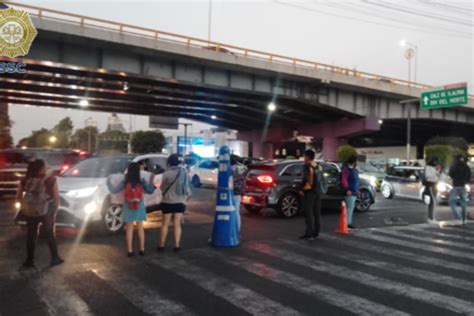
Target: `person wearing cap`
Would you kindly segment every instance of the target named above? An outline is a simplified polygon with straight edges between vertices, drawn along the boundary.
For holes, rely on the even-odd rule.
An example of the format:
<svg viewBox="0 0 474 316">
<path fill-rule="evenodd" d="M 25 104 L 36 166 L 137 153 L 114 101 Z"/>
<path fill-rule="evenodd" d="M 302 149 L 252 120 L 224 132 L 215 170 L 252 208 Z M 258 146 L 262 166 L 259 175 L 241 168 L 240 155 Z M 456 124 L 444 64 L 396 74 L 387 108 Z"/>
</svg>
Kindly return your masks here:
<svg viewBox="0 0 474 316">
<path fill-rule="evenodd" d="M 449 194 L 449 203 L 455 218 L 465 224 L 466 219 L 467 215 L 467 206 L 468 200 L 466 186 L 469 182 L 471 178 L 471 171 L 469 167 L 465 161 L 463 155 L 456 155 L 453 163 L 449 171 L 449 175 L 452 179 L 453 183 L 453 187 Z M 458 197 L 460 200 L 462 214 L 458 211 L 457 205 Z"/>
<path fill-rule="evenodd" d="M 424 177 L 423 184 L 425 188 L 423 192 L 423 198 L 427 195 L 429 196 L 428 215 L 428 223 L 437 223 L 434 217 L 434 213 L 436 204 L 436 184 L 439 180 L 440 176 L 441 166 L 439 163 L 439 158 L 436 156 L 432 156 L 425 168 L 424 173 Z"/>
</svg>

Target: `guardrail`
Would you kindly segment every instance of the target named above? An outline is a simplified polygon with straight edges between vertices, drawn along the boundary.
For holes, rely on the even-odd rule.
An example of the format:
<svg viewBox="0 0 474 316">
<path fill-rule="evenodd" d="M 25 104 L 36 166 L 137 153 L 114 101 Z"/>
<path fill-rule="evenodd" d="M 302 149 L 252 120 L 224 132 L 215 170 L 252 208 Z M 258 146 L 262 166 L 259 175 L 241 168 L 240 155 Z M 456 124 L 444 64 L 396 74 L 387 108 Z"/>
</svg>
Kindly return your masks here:
<svg viewBox="0 0 474 316">
<path fill-rule="evenodd" d="M 149 38 L 162 41 L 166 41 L 200 48 L 212 50 L 217 52 L 231 54 L 249 58 L 264 60 L 275 63 L 279 63 L 291 65 L 295 67 L 301 67 L 327 71 L 333 73 L 379 81 L 396 85 L 400 85 L 422 89 L 431 88 L 432 86 L 404 80 L 377 75 L 352 69 L 334 66 L 321 63 L 254 50 L 207 40 L 162 31 L 143 27 L 137 26 L 96 18 L 79 15 L 40 7 L 13 2 L 4 1 L 9 4 L 27 11 L 28 13 L 41 19 L 55 20 L 78 25 L 85 27 L 89 27 Z M 473 94 L 468 97 L 474 99 Z"/>
</svg>

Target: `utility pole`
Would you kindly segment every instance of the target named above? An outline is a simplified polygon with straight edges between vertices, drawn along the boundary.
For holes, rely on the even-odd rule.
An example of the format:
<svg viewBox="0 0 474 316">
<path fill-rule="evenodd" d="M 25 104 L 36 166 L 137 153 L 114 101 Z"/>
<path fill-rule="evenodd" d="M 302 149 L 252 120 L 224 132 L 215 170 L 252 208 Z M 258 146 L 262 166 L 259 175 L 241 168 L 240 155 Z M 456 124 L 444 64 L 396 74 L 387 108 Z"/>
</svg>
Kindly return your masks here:
<svg viewBox="0 0 474 316">
<path fill-rule="evenodd" d="M 406 154 L 407 162 L 407 166 L 409 166 L 411 153 L 410 154 L 411 146 L 411 103 L 414 101 L 412 100 L 409 102 L 405 102 L 405 106 L 407 110 L 407 145 Z M 405 56 L 408 61 L 408 82 L 409 88 L 410 88 L 412 84 L 411 79 L 411 61 L 415 55 L 417 51 L 410 47 L 405 51 Z"/>
<path fill-rule="evenodd" d="M 183 155 L 184 157 L 187 153 L 187 146 L 188 142 L 187 137 L 187 128 L 188 126 L 192 126 L 192 123 L 179 123 L 179 125 L 183 125 L 184 127 L 184 144 Z M 179 143 L 178 144 L 179 146 Z"/>
<path fill-rule="evenodd" d="M 411 99 L 405 100 L 398 102 L 402 105 L 405 105 L 406 110 L 407 114 L 407 139 L 406 143 L 407 149 L 406 151 L 407 155 L 407 167 L 409 164 L 410 159 L 411 143 L 411 105 L 414 104 L 419 103 L 419 98 L 414 98 L 416 99 Z"/>
<path fill-rule="evenodd" d="M 209 4 L 208 21 L 208 41 L 211 41 L 211 37 L 212 21 L 212 0 L 209 0 Z"/>
</svg>

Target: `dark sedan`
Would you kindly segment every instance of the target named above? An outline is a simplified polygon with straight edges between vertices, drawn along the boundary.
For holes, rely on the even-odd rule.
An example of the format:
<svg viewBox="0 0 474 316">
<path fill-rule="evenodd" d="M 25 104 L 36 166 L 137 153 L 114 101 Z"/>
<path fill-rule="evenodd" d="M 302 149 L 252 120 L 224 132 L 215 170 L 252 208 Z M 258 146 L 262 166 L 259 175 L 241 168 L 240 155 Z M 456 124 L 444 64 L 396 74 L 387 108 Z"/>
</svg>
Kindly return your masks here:
<svg viewBox="0 0 474 316">
<path fill-rule="evenodd" d="M 297 160 L 282 160 L 250 165 L 246 175 L 246 188 L 241 201 L 248 211 L 254 213 L 258 212 L 264 208 L 273 208 L 283 216 L 288 218 L 293 217 L 301 211 L 301 200 L 298 191 L 300 187 L 304 165 L 303 161 Z M 333 207 L 338 207 L 343 199 L 343 192 L 340 180 L 340 169 L 334 164 L 320 162 L 328 185 L 328 192 L 323 196 L 322 203 L 322 208 Z M 375 200 L 375 188 L 367 181 L 361 178 L 360 183 L 360 195 L 356 203 L 356 211 L 363 212 L 368 211 Z"/>
</svg>

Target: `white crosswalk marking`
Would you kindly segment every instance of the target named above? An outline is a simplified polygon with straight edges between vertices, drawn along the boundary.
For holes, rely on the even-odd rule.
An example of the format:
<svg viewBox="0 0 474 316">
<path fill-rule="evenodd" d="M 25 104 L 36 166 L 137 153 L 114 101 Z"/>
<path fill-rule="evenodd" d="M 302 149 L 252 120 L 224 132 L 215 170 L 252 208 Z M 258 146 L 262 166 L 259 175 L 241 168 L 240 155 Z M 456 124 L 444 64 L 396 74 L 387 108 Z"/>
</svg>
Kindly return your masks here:
<svg viewBox="0 0 474 316">
<path fill-rule="evenodd" d="M 416 249 L 417 250 L 426 250 L 442 254 L 444 254 L 461 258 L 467 258 L 474 259 L 474 254 L 466 251 L 466 252 L 459 251 L 440 247 L 434 246 L 425 245 L 421 245 L 415 241 L 411 242 L 403 240 L 398 239 L 394 237 L 390 237 L 378 235 L 375 235 L 369 232 L 360 231 L 356 233 L 359 236 L 369 238 L 373 240 L 381 241 L 390 244 L 398 245 Z"/>
<path fill-rule="evenodd" d="M 79 316 L 85 315 L 83 316 L 93 315 L 86 302 L 83 301 L 64 281 L 64 276 L 53 272 L 52 273 L 48 273 L 32 282 L 32 286 L 37 295 L 43 300 L 54 315 L 60 316 L 64 315 Z M 54 287 L 50 285 L 54 283 Z"/>
<path fill-rule="evenodd" d="M 457 242 L 446 240 L 439 238 L 435 238 L 420 236 L 415 236 L 402 231 L 380 230 L 376 230 L 382 232 L 385 234 L 395 236 L 401 236 L 413 240 L 414 242 L 419 241 L 425 241 L 430 242 L 434 244 L 453 246 L 461 248 L 465 248 L 467 252 L 468 251 L 472 250 L 472 245 L 462 242 L 461 241 Z"/>
<path fill-rule="evenodd" d="M 211 293 L 224 299 L 230 303 L 254 315 L 301 315 L 298 311 L 272 300 L 250 289 L 233 282 L 227 279 L 222 278 L 212 273 L 198 267 L 179 258 L 162 258 L 151 260 L 152 264 L 159 266 L 174 272 L 184 278 L 193 282 Z"/>
<path fill-rule="evenodd" d="M 333 264 L 313 258 L 303 256 L 287 251 L 283 251 L 264 243 L 257 244 L 249 244 L 245 247 L 264 254 L 298 264 L 308 268 L 335 276 L 347 279 L 375 288 L 388 291 L 395 294 L 401 295 L 436 306 L 439 308 L 448 309 L 455 312 L 466 313 L 471 313 L 474 309 L 474 302 L 470 302 L 450 296 L 443 295 L 425 289 L 412 286 L 402 283 L 383 278 L 338 265 Z"/>
<path fill-rule="evenodd" d="M 457 288 L 470 291 L 474 291 L 474 287 L 471 281 L 468 281 L 435 273 L 425 270 L 407 267 L 389 262 L 390 261 L 381 261 L 351 252 L 333 249 L 321 248 L 321 245 L 313 246 L 306 245 L 295 241 L 285 240 L 281 239 L 281 242 L 285 243 L 293 247 L 308 250 L 323 256 L 328 253 L 347 260 L 370 267 L 375 267 L 387 270 L 388 271 L 393 271 L 442 285 L 446 285 Z"/>
<path fill-rule="evenodd" d="M 180 303 L 167 299 L 155 291 L 149 288 L 140 280 L 130 275 L 123 271 L 114 271 L 109 267 L 105 268 L 101 268 L 91 269 L 96 275 L 107 282 L 115 290 L 123 295 L 132 303 L 143 311 L 150 314 L 157 315 L 195 315 L 190 310 Z"/>
<path fill-rule="evenodd" d="M 470 237 L 463 235 L 454 235 L 441 232 L 442 231 L 439 232 L 428 230 L 421 229 L 415 226 L 416 227 L 407 227 L 409 226 L 401 228 L 395 229 L 392 230 L 395 231 L 405 231 L 408 235 L 408 231 L 418 232 L 422 232 L 423 236 L 428 235 L 433 236 L 439 238 L 447 238 L 451 240 L 454 239 L 454 240 L 458 240 L 461 242 L 474 242 L 474 237 Z M 384 230 L 382 231 L 386 231 L 388 230 Z"/>
<path fill-rule="evenodd" d="M 200 254 L 219 258 L 227 263 L 243 269 L 258 276 L 289 287 L 296 291 L 310 295 L 323 300 L 328 303 L 354 313 L 361 315 L 409 315 L 403 312 L 369 300 L 361 297 L 345 293 L 331 287 L 320 284 L 288 272 L 273 268 L 263 263 L 238 256 L 227 257 L 221 254 L 214 253 L 212 254 L 202 251 Z"/>
<path fill-rule="evenodd" d="M 372 251 L 383 255 L 396 256 L 412 261 L 444 268 L 449 267 L 450 269 L 460 271 L 466 273 L 474 273 L 474 266 L 431 257 L 427 260 L 428 259 L 415 253 L 413 253 L 388 247 L 379 246 L 374 244 L 371 244 L 369 239 L 365 242 L 356 241 L 348 238 L 343 238 L 335 236 L 328 234 L 329 235 L 324 235 L 324 239 L 332 240 L 350 247 L 358 248 Z"/>
</svg>

